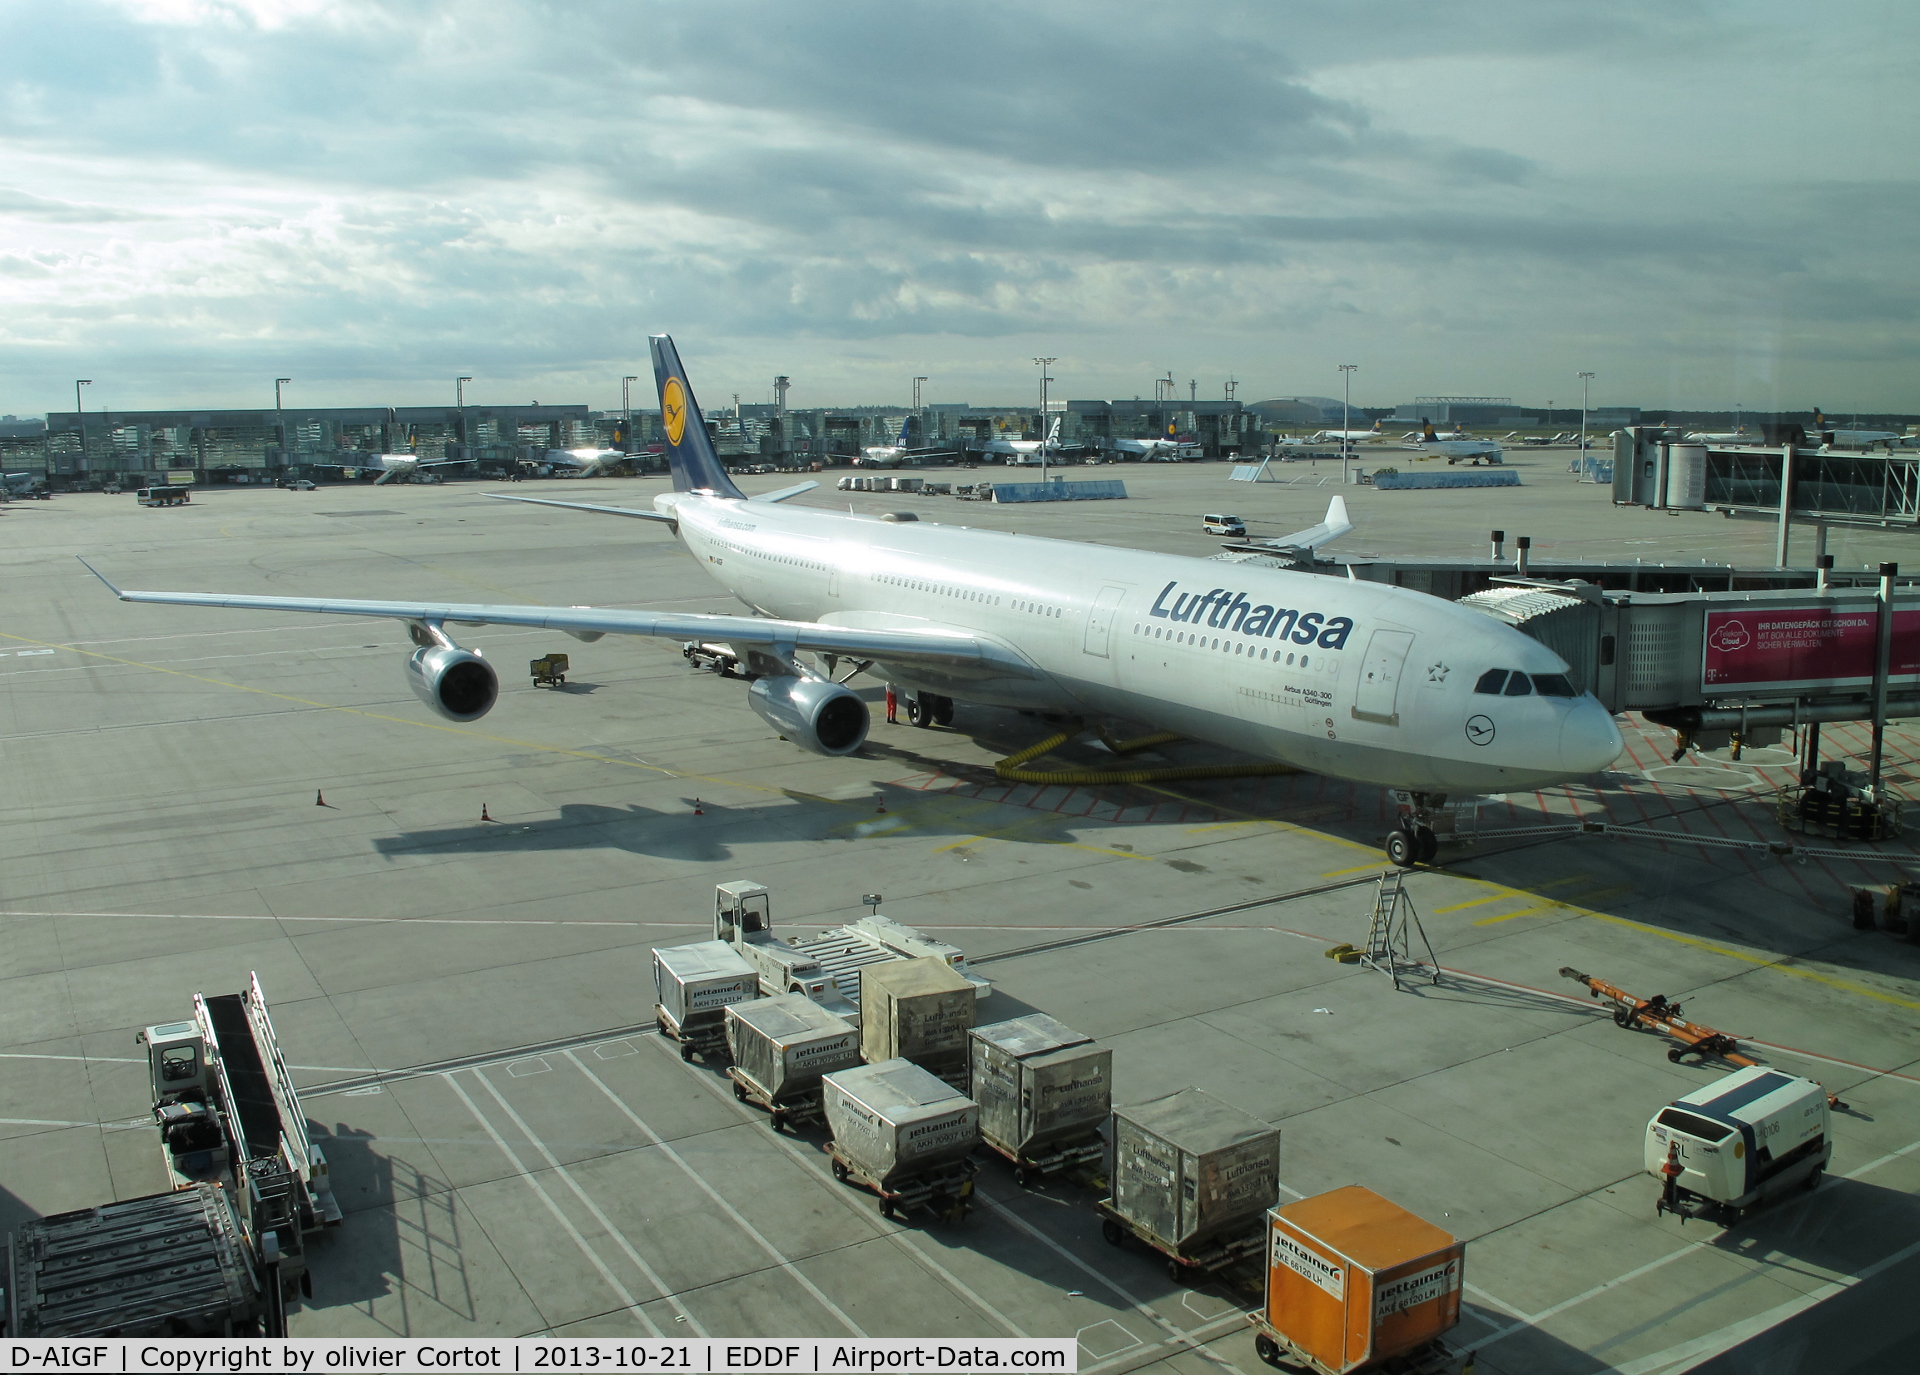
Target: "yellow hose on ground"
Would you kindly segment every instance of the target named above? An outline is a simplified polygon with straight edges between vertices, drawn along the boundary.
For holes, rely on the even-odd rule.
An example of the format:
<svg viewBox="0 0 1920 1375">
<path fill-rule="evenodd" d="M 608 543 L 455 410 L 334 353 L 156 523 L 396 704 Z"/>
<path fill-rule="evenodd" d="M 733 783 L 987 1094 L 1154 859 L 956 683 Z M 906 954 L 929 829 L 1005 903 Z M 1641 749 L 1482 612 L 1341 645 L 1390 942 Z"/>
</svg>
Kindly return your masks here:
<svg viewBox="0 0 1920 1375">
<path fill-rule="evenodd" d="M 1270 776 L 1298 773 L 1296 768 L 1280 763 L 1220 765 L 1174 766 L 1126 770 L 1101 770 L 1083 769 L 1040 771 L 1021 767 L 1080 736 L 1085 727 L 1076 721 L 1069 728 L 996 762 L 995 775 L 1002 780 L 1049 785 L 1130 784 L 1164 781 Z M 1107 742 L 1118 754 L 1181 738 L 1177 733 L 1165 732 L 1117 743 Z"/>
</svg>

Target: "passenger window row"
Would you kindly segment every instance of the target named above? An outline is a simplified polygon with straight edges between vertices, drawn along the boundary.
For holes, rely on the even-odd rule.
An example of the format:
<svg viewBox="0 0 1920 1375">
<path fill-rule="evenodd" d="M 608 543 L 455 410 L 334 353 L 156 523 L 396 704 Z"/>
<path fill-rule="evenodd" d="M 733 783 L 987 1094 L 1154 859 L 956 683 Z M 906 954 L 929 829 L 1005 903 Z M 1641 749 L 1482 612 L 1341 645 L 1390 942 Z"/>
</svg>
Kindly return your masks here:
<svg viewBox="0 0 1920 1375">
<path fill-rule="evenodd" d="M 1551 697 L 1572 698 L 1579 695 L 1565 674 L 1529 674 L 1519 671 L 1492 669 L 1483 674 L 1475 685 L 1475 693 L 1485 695 L 1520 697 L 1535 694 Z"/>
</svg>

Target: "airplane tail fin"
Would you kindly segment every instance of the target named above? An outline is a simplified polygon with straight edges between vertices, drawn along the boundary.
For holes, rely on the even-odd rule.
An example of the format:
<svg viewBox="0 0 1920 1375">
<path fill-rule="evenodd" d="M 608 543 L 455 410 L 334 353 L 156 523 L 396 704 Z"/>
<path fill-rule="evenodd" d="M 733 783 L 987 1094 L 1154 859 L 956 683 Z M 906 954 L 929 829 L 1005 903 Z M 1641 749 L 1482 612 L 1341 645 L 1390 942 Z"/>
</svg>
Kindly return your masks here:
<svg viewBox="0 0 1920 1375">
<path fill-rule="evenodd" d="M 1822 410 L 1817 405 L 1813 411 L 1813 417 L 1814 421 L 1813 428 L 1817 431 L 1827 429 L 1827 422 Z"/>
<path fill-rule="evenodd" d="M 651 352 L 662 409 L 662 419 L 673 486 L 676 491 L 706 491 L 719 496 L 744 498 L 719 460 L 671 336 L 661 335 L 650 337 Z"/>
<path fill-rule="evenodd" d="M 1343 496 L 1336 495 L 1331 500 L 1324 519 L 1320 524 L 1271 540 L 1261 541 L 1263 545 L 1283 549 L 1307 549 L 1321 547 L 1351 532 L 1353 528 Z"/>
<path fill-rule="evenodd" d="M 1057 446 L 1061 428 L 1061 420 L 1057 416 L 1052 422 L 1046 437 L 1046 442 L 1050 447 Z"/>
<path fill-rule="evenodd" d="M 909 432 L 912 416 L 903 417 L 902 425 L 896 443 L 897 447 L 904 449 L 909 446 Z"/>
<path fill-rule="evenodd" d="M 1421 437 L 1423 442 L 1430 442 L 1438 439 L 1430 420 L 1423 417 Z"/>
</svg>

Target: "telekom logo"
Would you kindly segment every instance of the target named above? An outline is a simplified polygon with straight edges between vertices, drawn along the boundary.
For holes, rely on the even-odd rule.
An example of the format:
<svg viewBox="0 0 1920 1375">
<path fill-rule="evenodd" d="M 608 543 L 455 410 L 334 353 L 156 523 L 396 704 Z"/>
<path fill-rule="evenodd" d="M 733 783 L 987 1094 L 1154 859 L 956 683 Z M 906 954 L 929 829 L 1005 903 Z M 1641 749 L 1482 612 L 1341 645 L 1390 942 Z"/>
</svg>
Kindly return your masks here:
<svg viewBox="0 0 1920 1375">
<path fill-rule="evenodd" d="M 1709 639 L 1710 646 L 1722 652 L 1732 652 L 1743 648 L 1751 642 L 1751 637 L 1744 625 L 1738 620 L 1730 620 L 1716 627 Z"/>
</svg>

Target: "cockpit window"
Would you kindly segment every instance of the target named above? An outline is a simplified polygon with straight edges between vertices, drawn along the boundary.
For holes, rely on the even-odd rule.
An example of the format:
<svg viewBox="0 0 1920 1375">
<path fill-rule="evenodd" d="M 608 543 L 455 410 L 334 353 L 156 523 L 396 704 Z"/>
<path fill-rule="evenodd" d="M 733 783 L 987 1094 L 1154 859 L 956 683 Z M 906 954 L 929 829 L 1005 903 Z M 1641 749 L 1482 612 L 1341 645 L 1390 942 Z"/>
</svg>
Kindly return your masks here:
<svg viewBox="0 0 1920 1375">
<path fill-rule="evenodd" d="M 1536 692 L 1543 696 L 1570 698 L 1578 695 L 1567 677 L 1562 674 L 1533 674 L 1532 681 Z"/>
<path fill-rule="evenodd" d="M 1531 691 L 1528 675 L 1522 672 L 1516 671 L 1511 674 L 1505 689 L 1504 695 L 1516 697 L 1530 695 Z"/>
<path fill-rule="evenodd" d="M 1477 694 L 1492 695 L 1499 695 L 1508 675 L 1508 670 L 1492 669 L 1483 674 L 1477 682 L 1474 690 Z"/>
</svg>

